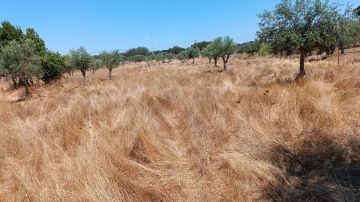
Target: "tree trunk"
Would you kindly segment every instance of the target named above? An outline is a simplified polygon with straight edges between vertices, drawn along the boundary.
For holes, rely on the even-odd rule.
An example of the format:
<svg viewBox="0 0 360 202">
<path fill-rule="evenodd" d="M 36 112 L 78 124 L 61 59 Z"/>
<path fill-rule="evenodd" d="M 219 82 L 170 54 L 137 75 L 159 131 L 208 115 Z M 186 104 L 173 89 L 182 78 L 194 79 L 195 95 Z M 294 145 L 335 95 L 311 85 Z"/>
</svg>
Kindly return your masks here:
<svg viewBox="0 0 360 202">
<path fill-rule="evenodd" d="M 30 92 L 28 83 L 26 79 L 22 78 L 21 79 L 22 84 L 23 83 L 25 90 L 24 98 L 25 96 L 25 98 L 30 96 L 32 94 Z"/>
<path fill-rule="evenodd" d="M 209 60 L 209 67 L 210 69 L 211 65 L 212 58 L 208 58 Z"/>
<path fill-rule="evenodd" d="M 82 82 L 84 86 L 86 83 L 86 70 L 81 70 L 81 71 L 83 78 L 83 82 Z"/>
<path fill-rule="evenodd" d="M 107 69 L 109 70 L 109 76 L 108 74 L 109 80 L 112 80 L 112 68 Z"/>
<path fill-rule="evenodd" d="M 231 55 L 225 55 L 227 56 L 222 56 L 224 67 L 224 71 L 228 70 L 227 69 L 227 64 L 229 60 L 230 56 Z"/>
<path fill-rule="evenodd" d="M 218 62 L 218 58 L 216 57 L 214 57 L 215 68 L 216 67 L 218 67 L 217 62 Z"/>
<path fill-rule="evenodd" d="M 306 75 L 305 66 L 306 51 L 302 50 L 300 52 L 300 67 L 299 72 L 296 78 L 296 80 L 300 79 Z"/>
<path fill-rule="evenodd" d="M 194 57 L 192 63 L 194 66 L 195 62 L 195 58 Z"/>
<path fill-rule="evenodd" d="M 224 56 L 222 57 L 223 63 L 223 67 L 225 72 L 227 69 L 227 62 Z"/>
<path fill-rule="evenodd" d="M 16 89 L 18 85 L 15 77 L 12 77 L 13 87 Z"/>
</svg>

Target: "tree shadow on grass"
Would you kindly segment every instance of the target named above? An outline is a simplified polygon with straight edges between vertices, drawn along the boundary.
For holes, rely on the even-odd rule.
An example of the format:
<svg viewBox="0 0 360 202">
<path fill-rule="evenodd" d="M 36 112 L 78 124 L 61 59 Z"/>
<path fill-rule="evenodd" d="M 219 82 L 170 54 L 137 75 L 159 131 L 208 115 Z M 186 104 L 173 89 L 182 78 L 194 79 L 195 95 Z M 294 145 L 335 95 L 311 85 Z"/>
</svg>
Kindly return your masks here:
<svg viewBox="0 0 360 202">
<path fill-rule="evenodd" d="M 273 146 L 271 162 L 285 173 L 285 179 L 279 178 L 277 183 L 269 185 L 264 189 L 264 197 L 272 201 L 360 201 L 360 142 L 354 138 L 350 139 L 344 143 L 340 144 L 331 139 L 330 136 L 320 130 L 315 130 L 303 135 L 303 138 L 296 143 L 294 147 L 290 149 L 280 145 Z"/>
</svg>

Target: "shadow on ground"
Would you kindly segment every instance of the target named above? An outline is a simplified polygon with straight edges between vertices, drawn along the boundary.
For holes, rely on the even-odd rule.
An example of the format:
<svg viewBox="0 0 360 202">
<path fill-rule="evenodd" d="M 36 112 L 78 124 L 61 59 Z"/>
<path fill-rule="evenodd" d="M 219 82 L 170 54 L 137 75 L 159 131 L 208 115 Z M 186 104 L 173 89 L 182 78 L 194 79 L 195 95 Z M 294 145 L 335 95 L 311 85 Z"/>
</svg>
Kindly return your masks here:
<svg viewBox="0 0 360 202">
<path fill-rule="evenodd" d="M 287 148 L 281 145 L 274 145 L 272 152 L 272 163 L 281 169 L 285 174 L 285 178 L 281 178 L 277 184 L 271 184 L 265 188 L 265 197 L 271 201 L 360 201 L 360 142 L 354 138 L 350 138 L 341 143 L 335 142 L 331 136 L 320 130 L 315 130 L 303 134 L 301 139 L 293 145 L 293 148 Z"/>
</svg>

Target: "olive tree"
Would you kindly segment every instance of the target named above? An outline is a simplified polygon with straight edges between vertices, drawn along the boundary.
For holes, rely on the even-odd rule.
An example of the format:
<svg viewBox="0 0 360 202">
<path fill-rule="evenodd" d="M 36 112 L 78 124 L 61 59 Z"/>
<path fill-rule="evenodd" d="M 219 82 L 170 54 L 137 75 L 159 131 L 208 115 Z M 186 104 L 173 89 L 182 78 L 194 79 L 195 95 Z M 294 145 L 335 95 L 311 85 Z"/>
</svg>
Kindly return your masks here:
<svg viewBox="0 0 360 202">
<path fill-rule="evenodd" d="M 29 84 L 29 80 L 33 77 L 41 77 L 41 58 L 38 54 L 36 50 L 36 46 L 35 42 L 29 39 L 24 40 L 26 41 L 20 42 L 14 40 L 10 42 L 2 48 L 0 55 L 0 74 L 5 75 L 13 79 L 18 78 L 25 89 L 25 94 L 24 92 L 25 97 L 30 96 Z"/>
<path fill-rule="evenodd" d="M 209 60 L 209 67 L 211 63 L 211 60 L 214 60 L 215 66 L 216 68 L 217 66 L 219 57 L 221 57 L 221 47 L 222 41 L 221 37 L 219 37 L 215 39 L 202 51 L 203 56 L 207 57 Z"/>
<path fill-rule="evenodd" d="M 220 57 L 222 58 L 224 67 L 224 71 L 228 70 L 227 69 L 227 64 L 229 60 L 231 55 L 235 52 L 235 44 L 232 38 L 228 36 L 227 36 L 223 38 L 222 38 L 221 42 L 220 51 Z"/>
<path fill-rule="evenodd" d="M 272 52 L 280 52 L 288 50 L 297 50 L 300 54 L 300 67 L 297 79 L 301 78 L 306 74 L 305 67 L 305 59 L 309 53 L 321 47 L 325 46 L 329 48 L 337 44 L 338 37 L 341 32 L 341 28 L 339 25 L 343 15 L 339 13 L 337 5 L 328 1 L 314 0 L 282 0 L 273 11 L 266 11 L 259 15 L 261 22 L 259 23 L 260 29 L 258 36 L 260 40 L 269 44 Z"/>
<path fill-rule="evenodd" d="M 194 48 L 195 47 L 191 47 L 186 50 L 188 55 L 188 58 L 191 59 L 192 59 L 192 64 L 195 64 L 195 59 L 200 56 L 200 49 L 198 47 Z"/>
<path fill-rule="evenodd" d="M 120 52 L 117 50 L 115 50 L 111 52 L 102 51 L 104 52 L 100 53 L 99 57 L 102 61 L 104 66 L 109 70 L 109 76 L 108 74 L 109 80 L 112 80 L 112 70 L 117 67 L 118 67 L 122 60 L 122 56 Z"/>
<path fill-rule="evenodd" d="M 223 61 L 223 65 L 224 71 L 226 71 L 228 62 L 231 56 L 235 51 L 236 50 L 236 46 L 232 38 L 228 36 L 224 37 L 219 37 L 215 39 L 204 49 L 203 54 L 207 57 L 209 58 L 209 62 L 211 62 L 211 59 L 214 59 L 215 65 L 216 67 L 217 65 L 218 58 L 221 58 Z"/>
<path fill-rule="evenodd" d="M 90 67 L 89 67 L 93 73 L 93 74 L 103 66 L 103 62 L 100 58 L 96 57 L 92 57 L 90 65 Z"/>
<path fill-rule="evenodd" d="M 90 66 L 92 59 L 91 55 L 88 53 L 84 47 L 81 47 L 75 50 L 74 49 L 70 50 L 70 57 L 71 57 L 70 61 L 70 65 L 71 65 L 73 69 L 78 69 L 81 71 L 83 78 L 83 84 L 87 83 L 86 82 L 86 73 Z"/>
<path fill-rule="evenodd" d="M 182 63 L 186 62 L 189 58 L 188 53 L 188 51 L 184 50 L 182 51 L 177 55 L 177 59 Z"/>
</svg>

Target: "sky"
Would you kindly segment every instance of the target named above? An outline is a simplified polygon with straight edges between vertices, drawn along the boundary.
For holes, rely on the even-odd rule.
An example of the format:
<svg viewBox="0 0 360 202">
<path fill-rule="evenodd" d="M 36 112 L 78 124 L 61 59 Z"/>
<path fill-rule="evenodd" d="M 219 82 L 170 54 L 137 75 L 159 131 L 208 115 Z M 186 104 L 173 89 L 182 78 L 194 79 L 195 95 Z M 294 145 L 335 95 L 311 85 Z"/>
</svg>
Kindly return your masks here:
<svg viewBox="0 0 360 202">
<path fill-rule="evenodd" d="M 8 20 L 14 25 L 20 27 L 24 30 L 29 27 L 34 28 L 45 42 L 48 49 L 65 54 L 72 48 L 83 46 L 92 54 L 96 54 L 104 50 L 112 50 L 117 49 L 124 51 L 136 47 L 143 46 L 153 50 L 161 50 L 176 46 L 187 47 L 197 41 L 211 40 L 219 36 L 232 36 L 236 42 L 241 43 L 255 39 L 259 21 L 258 14 L 265 10 L 272 10 L 280 0 L 50 0 L 0 0 L 0 21 Z M 358 5 L 360 0 L 349 0 L 350 4 Z M 347 4 L 345 0 L 336 0 L 341 4 Z"/>
</svg>

